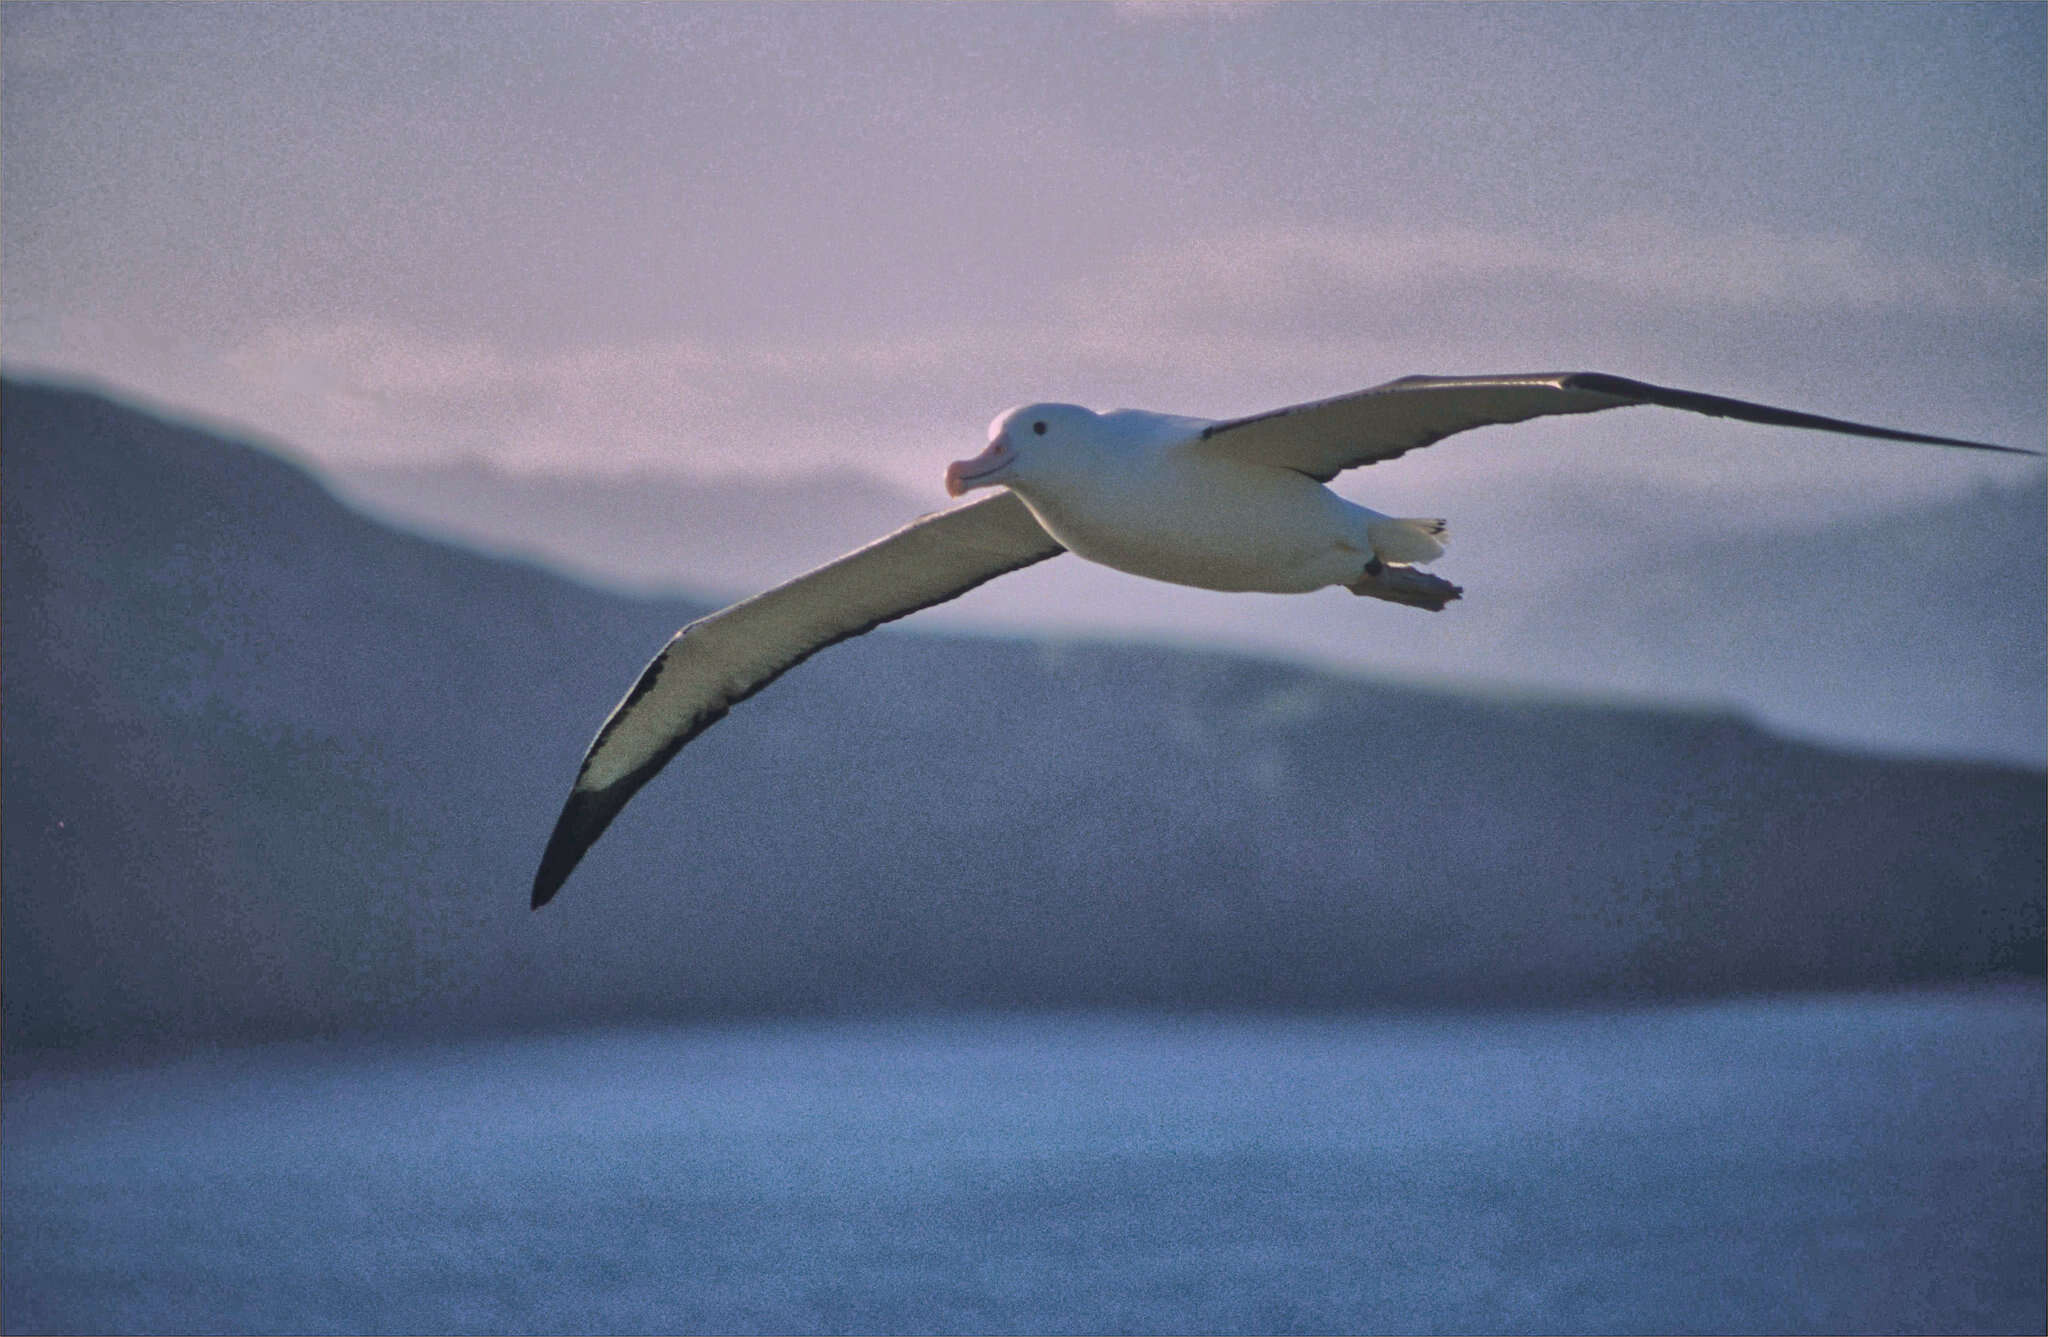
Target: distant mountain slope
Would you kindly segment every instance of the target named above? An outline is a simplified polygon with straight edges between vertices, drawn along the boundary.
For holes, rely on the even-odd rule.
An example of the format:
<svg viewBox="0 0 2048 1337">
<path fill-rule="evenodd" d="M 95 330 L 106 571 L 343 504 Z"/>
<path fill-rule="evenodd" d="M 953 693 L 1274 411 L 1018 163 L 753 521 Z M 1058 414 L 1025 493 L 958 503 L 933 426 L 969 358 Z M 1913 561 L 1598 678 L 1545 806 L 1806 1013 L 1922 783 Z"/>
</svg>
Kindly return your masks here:
<svg viewBox="0 0 2048 1337">
<path fill-rule="evenodd" d="M 1771 682 L 1774 718 L 1796 720 L 1808 731 L 1839 737 L 1888 737 L 1898 747 L 1938 752 L 1964 745 L 2001 758 L 2048 759 L 2048 488 L 2039 480 L 1882 516 L 1816 527 L 1695 537 L 1684 542 L 1639 545 L 1614 563 L 1631 578 L 1586 582 L 1578 594 L 1579 654 L 1628 668 L 1632 685 L 1700 695 L 1745 676 Z"/>
<path fill-rule="evenodd" d="M 646 656 L 698 608 L 602 594 L 534 568 L 403 535 L 359 516 L 277 457 L 74 390 L 9 381 L 0 392 L 0 728 L 6 1040 L 10 1048 L 300 1033 L 341 1027 L 545 1024 L 583 1018 L 874 1007 L 1133 1004 L 1292 1005 L 1557 999 L 1680 990 L 1851 985 L 2041 967 L 2045 784 L 2038 771 L 1873 760 L 1784 743 L 1735 719 L 1423 693 L 1228 656 L 880 633 L 826 653 L 704 737 L 634 804 L 549 911 L 529 914 L 524 886 L 584 742 Z"/>
<path fill-rule="evenodd" d="M 1798 734 L 1889 752 L 2048 764 L 2048 483 L 2034 464 L 2012 462 L 2011 481 L 1956 500 L 1826 521 L 1729 511 L 1725 496 L 1623 485 L 1561 461 L 1558 475 L 1539 486 L 1478 487 L 1414 503 L 1451 519 L 1457 540 L 1440 569 L 1469 590 L 1454 614 L 1432 620 L 1367 608 L 1342 593 L 1306 598 L 1228 597 L 1168 589 L 1076 563 L 1048 563 L 928 615 L 923 621 L 1209 643 L 1360 669 L 1632 698 L 1734 706 Z M 776 482 L 683 479 L 652 473 L 610 482 L 508 474 L 478 464 L 345 473 L 338 485 L 376 513 L 423 532 L 532 556 L 613 587 L 733 596 L 761 589 L 870 540 L 937 504 L 856 474 Z M 1357 475 L 1344 484 L 1368 502 L 1391 480 Z M 1958 461 L 1930 451 L 1923 460 L 1932 478 Z"/>
<path fill-rule="evenodd" d="M 499 553 L 539 559 L 584 578 L 640 592 L 743 591 L 780 581 L 872 540 L 944 501 L 944 497 L 918 499 L 851 469 L 824 477 L 782 482 L 736 478 L 693 481 L 647 473 L 611 479 L 509 474 L 480 462 L 459 465 L 365 469 L 339 475 L 334 482 L 353 503 L 411 528 Z"/>
</svg>

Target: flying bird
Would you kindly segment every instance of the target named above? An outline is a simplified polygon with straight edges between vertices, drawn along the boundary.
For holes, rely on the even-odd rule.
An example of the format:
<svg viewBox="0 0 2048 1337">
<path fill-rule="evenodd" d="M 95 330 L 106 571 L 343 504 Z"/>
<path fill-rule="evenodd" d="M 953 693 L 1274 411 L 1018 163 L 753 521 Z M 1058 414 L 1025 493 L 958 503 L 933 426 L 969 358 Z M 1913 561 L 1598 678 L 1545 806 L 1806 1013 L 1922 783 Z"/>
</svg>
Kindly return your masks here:
<svg viewBox="0 0 2048 1337">
<path fill-rule="evenodd" d="M 1651 404 L 1756 423 L 2028 456 L 2039 452 L 1890 429 L 1591 372 L 1459 377 L 1409 376 L 1359 392 L 1223 422 L 1125 409 L 1101 414 L 1072 404 L 1040 403 L 1009 410 L 991 424 L 987 449 L 945 472 L 949 495 L 1000 487 L 999 494 L 926 516 L 825 566 L 684 626 L 655 657 L 603 724 L 588 749 L 542 857 L 532 889 L 532 906 L 545 905 L 632 796 L 688 743 L 744 700 L 817 651 L 1066 551 L 1127 573 L 1210 590 L 1302 593 L 1330 586 L 1433 612 L 1461 596 L 1460 587 L 1416 568 L 1442 554 L 1449 534 L 1442 519 L 1386 516 L 1346 500 L 1324 485 L 1344 470 L 1385 461 L 1472 428 Z"/>
</svg>

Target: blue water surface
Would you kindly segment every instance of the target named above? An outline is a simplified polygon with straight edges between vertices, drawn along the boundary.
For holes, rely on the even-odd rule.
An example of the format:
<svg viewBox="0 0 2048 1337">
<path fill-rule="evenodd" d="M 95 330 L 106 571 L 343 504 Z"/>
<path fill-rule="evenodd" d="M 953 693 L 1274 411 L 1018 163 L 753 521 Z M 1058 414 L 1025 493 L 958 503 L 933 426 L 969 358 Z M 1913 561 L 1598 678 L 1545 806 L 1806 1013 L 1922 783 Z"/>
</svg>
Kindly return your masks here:
<svg viewBox="0 0 2048 1337">
<path fill-rule="evenodd" d="M 2044 1073 L 2048 1011 L 2039 987 L 1505 1016 L 1291 1017 L 1020 1016 L 703 1026 L 426 1043 L 290 1044 L 93 1070 L 45 1068 L 7 1079 L 0 1125 L 0 1324 L 7 1331 L 293 1332 L 2034 1331 L 2044 1328 Z"/>
</svg>

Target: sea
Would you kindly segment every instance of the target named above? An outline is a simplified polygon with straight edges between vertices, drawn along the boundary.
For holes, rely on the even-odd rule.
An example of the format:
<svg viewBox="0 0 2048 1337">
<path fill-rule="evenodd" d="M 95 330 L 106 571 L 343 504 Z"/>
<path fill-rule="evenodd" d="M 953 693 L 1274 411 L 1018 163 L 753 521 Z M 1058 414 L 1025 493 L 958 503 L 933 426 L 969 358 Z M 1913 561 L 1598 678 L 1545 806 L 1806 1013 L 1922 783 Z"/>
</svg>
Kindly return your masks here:
<svg viewBox="0 0 2048 1337">
<path fill-rule="evenodd" d="M 1508 1014 L 1203 1015 L 1052 1013 L 733 1022 L 437 1040 L 363 1038 L 226 1048 L 172 1058 L 15 1063 L 0 1085 L 0 1327 L 10 1333 L 720 1333 L 2043 1332 L 2048 997 L 2038 983 L 1953 990 L 1778 997 Z"/>
</svg>

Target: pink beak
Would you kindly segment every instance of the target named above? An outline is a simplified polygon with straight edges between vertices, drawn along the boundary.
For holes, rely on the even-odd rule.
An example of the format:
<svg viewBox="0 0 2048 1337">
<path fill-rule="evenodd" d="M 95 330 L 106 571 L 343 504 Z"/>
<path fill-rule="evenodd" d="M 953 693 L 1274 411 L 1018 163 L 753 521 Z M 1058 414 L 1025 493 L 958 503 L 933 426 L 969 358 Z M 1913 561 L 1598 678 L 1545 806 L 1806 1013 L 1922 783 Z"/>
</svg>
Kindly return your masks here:
<svg viewBox="0 0 2048 1337">
<path fill-rule="evenodd" d="M 959 497 L 975 487 L 983 485 L 983 479 L 998 472 L 1012 461 L 1013 453 L 1007 441 L 999 436 L 980 454 L 969 460 L 952 462 L 948 467 L 945 476 L 945 487 L 949 496 Z"/>
</svg>

